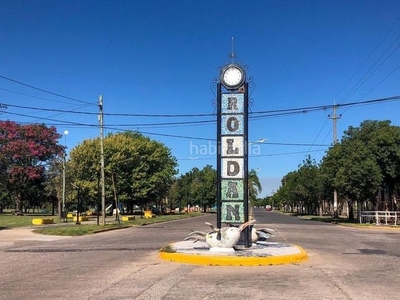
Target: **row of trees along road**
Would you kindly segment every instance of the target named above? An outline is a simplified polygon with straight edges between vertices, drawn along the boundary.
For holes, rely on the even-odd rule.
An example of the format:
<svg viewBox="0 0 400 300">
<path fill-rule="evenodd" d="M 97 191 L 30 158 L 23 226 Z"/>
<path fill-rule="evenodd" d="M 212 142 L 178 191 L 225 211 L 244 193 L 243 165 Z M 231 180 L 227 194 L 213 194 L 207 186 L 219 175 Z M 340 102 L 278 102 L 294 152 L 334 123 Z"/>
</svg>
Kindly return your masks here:
<svg viewBox="0 0 400 300">
<path fill-rule="evenodd" d="M 0 122 L 0 210 L 4 207 L 11 207 L 17 210 L 26 212 L 30 209 L 40 208 L 52 206 L 53 215 L 58 201 L 58 211 L 61 212 L 62 188 L 62 164 L 66 149 L 59 142 L 61 135 L 57 133 L 55 128 L 37 124 L 27 125 L 20 125 L 10 121 Z M 158 203 L 167 196 L 176 171 L 177 162 L 165 145 L 133 132 L 109 134 L 104 140 L 105 176 L 106 204 L 113 203 L 115 195 L 132 212 L 134 204 L 144 206 Z M 100 138 L 85 141 L 71 150 L 69 158 L 66 163 L 66 200 L 67 208 L 76 207 L 77 191 L 72 187 L 71 183 L 79 187 L 80 196 L 85 207 L 95 206 L 100 203 Z"/>
<path fill-rule="evenodd" d="M 333 195 L 335 188 L 339 200 L 347 202 L 349 210 L 348 219 L 354 219 L 354 209 L 381 210 L 397 210 L 397 200 L 400 194 L 400 127 L 391 125 L 390 121 L 380 121 L 368 120 L 361 123 L 359 127 L 350 127 L 345 131 L 341 141 L 330 147 L 318 165 L 309 155 L 296 170 L 287 174 L 282 180 L 282 185 L 279 189 L 268 201 L 276 207 L 284 207 L 293 211 L 295 207 L 300 213 L 321 214 L 326 211 L 332 211 Z"/>
<path fill-rule="evenodd" d="M 106 204 L 115 203 L 115 197 L 126 207 L 128 212 L 132 212 L 135 206 L 148 207 L 155 204 L 160 207 L 163 200 L 168 200 L 168 206 L 172 209 L 189 205 L 201 207 L 205 210 L 216 205 L 217 173 L 209 164 L 201 170 L 195 168 L 179 177 L 174 177 L 177 173 L 177 161 L 165 145 L 134 132 L 124 132 L 108 135 L 104 140 L 105 179 Z M 51 208 L 54 215 L 56 205 L 60 213 L 63 195 L 62 174 L 66 148 L 58 143 L 62 136 L 54 128 L 36 124 L 28 125 L 19 125 L 13 121 L 0 122 L 0 208 L 11 207 L 23 213 L 36 208 Z M 101 203 L 100 186 L 101 171 L 100 156 L 100 139 L 87 139 L 70 151 L 66 164 L 66 207 L 70 209 L 77 209 L 77 191 L 72 185 L 79 187 L 80 199 L 82 199 L 84 208 L 97 206 Z M 256 171 L 249 171 L 249 195 L 253 206 L 261 187 Z"/>
<path fill-rule="evenodd" d="M 200 206 L 205 212 L 206 209 L 215 205 L 217 189 L 216 181 L 217 179 L 216 172 L 209 164 L 202 169 L 195 168 L 175 179 L 171 187 L 169 194 L 169 205 L 171 210 L 177 207 L 181 210 L 184 207 Z"/>
<path fill-rule="evenodd" d="M 329 148 L 322 160 L 317 164 L 309 155 L 298 169 L 284 176 L 281 187 L 269 201 L 276 206 L 297 207 L 300 212 L 318 214 L 331 209 L 334 189 L 338 194 L 338 198 L 348 203 L 350 219 L 354 218 L 353 208 L 385 209 L 396 210 L 400 189 L 400 127 L 392 126 L 390 121 L 365 121 L 358 127 L 350 127 L 344 133 L 342 140 Z M 216 172 L 210 165 L 200 170 L 195 168 L 175 180 L 177 161 L 165 145 L 133 132 L 109 134 L 104 140 L 105 160 L 106 195 L 107 203 L 113 203 L 115 194 L 131 212 L 134 205 L 144 206 L 159 203 L 167 197 L 170 206 L 197 205 L 204 208 L 215 205 L 216 185 Z M 53 203 L 62 199 L 62 186 L 61 182 L 62 160 L 65 150 L 58 142 L 61 137 L 54 128 L 39 124 L 21 125 L 8 121 L 0 121 L 0 207 L 12 206 L 19 210 L 45 206 Z M 67 164 L 67 185 L 66 204 L 76 202 L 76 193 L 68 183 L 73 183 L 80 187 L 81 197 L 87 206 L 94 206 L 100 203 L 100 139 L 86 140 L 71 151 Z M 249 194 L 253 205 L 261 187 L 256 173 L 253 169 L 249 174 Z"/>
<path fill-rule="evenodd" d="M 181 209 L 184 207 L 189 207 L 198 206 L 204 211 L 215 206 L 216 205 L 217 185 L 217 172 L 209 164 L 202 169 L 195 168 L 175 179 L 171 187 L 168 199 L 169 199 L 169 204 L 171 209 L 178 207 Z M 252 206 L 256 204 L 257 197 L 262 188 L 256 170 L 250 170 L 248 177 L 248 185 L 250 202 Z"/>
</svg>

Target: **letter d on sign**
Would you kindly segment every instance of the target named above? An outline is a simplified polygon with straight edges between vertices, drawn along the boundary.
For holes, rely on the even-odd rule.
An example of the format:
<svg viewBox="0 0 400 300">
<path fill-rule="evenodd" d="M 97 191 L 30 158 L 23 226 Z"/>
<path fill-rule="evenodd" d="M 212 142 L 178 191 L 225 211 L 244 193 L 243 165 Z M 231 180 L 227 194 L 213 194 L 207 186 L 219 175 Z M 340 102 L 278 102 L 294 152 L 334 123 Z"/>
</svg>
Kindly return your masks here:
<svg viewBox="0 0 400 300">
<path fill-rule="evenodd" d="M 239 164 L 235 161 L 227 161 L 227 175 L 230 176 L 235 176 L 240 173 L 240 168 Z"/>
</svg>

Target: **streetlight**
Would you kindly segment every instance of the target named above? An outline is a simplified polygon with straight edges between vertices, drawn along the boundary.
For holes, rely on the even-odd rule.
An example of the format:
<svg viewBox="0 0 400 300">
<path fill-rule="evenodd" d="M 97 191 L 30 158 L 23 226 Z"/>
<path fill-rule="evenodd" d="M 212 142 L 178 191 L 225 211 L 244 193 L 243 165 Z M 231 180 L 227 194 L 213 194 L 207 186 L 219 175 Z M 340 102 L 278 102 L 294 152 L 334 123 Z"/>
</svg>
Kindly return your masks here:
<svg viewBox="0 0 400 300">
<path fill-rule="evenodd" d="M 65 208 L 65 199 L 66 181 L 66 155 L 64 151 L 63 155 L 63 159 L 62 164 L 63 164 L 63 168 L 62 177 L 63 175 L 62 182 L 63 186 L 62 187 L 62 209 L 61 216 L 64 222 L 67 222 L 67 218 Z M 64 131 L 65 139 L 64 145 L 66 148 L 66 138 L 69 132 L 67 130 Z"/>
<path fill-rule="evenodd" d="M 252 156 L 256 155 L 260 155 L 261 153 L 261 149 L 260 144 L 262 144 L 266 142 L 267 140 L 266 138 L 262 138 L 255 141 L 249 141 L 248 144 L 248 153 L 252 155 Z"/>
<path fill-rule="evenodd" d="M 266 138 L 261 138 L 261 139 L 254 141 L 247 142 L 250 144 L 258 144 L 267 142 L 268 139 Z"/>
<path fill-rule="evenodd" d="M 275 192 L 274 188 L 271 193 L 271 204 L 273 210 L 274 208 L 274 198 L 273 197 L 275 193 Z"/>
<path fill-rule="evenodd" d="M 80 217 L 80 207 L 82 204 L 80 200 L 80 187 L 72 183 L 71 184 L 77 191 L 77 208 L 76 219 L 76 223 L 74 224 L 79 225 L 81 224 L 79 219 Z"/>
</svg>

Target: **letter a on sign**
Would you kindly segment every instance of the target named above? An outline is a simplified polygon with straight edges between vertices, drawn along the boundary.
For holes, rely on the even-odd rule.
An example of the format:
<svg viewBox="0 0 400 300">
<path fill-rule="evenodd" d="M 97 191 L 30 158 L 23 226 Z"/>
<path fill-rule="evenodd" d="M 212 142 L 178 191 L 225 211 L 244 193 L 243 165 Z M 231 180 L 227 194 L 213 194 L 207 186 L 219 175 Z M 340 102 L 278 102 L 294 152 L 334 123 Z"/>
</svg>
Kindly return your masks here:
<svg viewBox="0 0 400 300">
<path fill-rule="evenodd" d="M 242 179 L 221 179 L 221 199 L 224 201 L 228 200 L 229 201 L 244 201 L 244 180 Z"/>
<path fill-rule="evenodd" d="M 228 181 L 228 190 L 226 196 L 228 198 L 238 198 L 239 196 L 237 189 L 237 182 Z"/>
</svg>

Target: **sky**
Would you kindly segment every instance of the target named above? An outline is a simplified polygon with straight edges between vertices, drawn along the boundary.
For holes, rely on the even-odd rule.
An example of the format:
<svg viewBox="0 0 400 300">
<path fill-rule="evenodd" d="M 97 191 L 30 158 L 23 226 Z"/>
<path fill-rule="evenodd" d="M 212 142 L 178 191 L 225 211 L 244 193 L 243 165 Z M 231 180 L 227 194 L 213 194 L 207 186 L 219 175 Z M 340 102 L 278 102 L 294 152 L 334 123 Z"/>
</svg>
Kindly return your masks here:
<svg viewBox="0 0 400 300">
<path fill-rule="evenodd" d="M 230 53 L 236 53 L 235 61 L 245 66 L 250 85 L 249 141 L 256 142 L 265 139 L 263 143 L 250 144 L 249 168 L 257 170 L 263 189 L 261 196 L 271 195 L 279 189 L 282 177 L 298 168 L 309 154 L 318 164 L 333 142 L 333 104 L 338 104 L 337 137 L 339 141 L 349 126 L 358 127 L 364 120 L 390 120 L 394 126 L 400 126 L 399 99 L 362 103 L 400 95 L 400 2 L 396 0 L 293 0 L 211 1 L 99 0 L 91 1 L 16 0 L 2 2 L 0 6 L 0 120 L 11 120 L 22 124 L 43 123 L 55 127 L 62 136 L 59 142 L 67 147 L 67 153 L 85 140 L 100 137 L 98 96 L 103 95 L 105 135 L 132 129 L 166 145 L 177 159 L 179 174 L 208 165 L 216 166 L 216 85 L 220 69 L 230 61 Z"/>
</svg>

